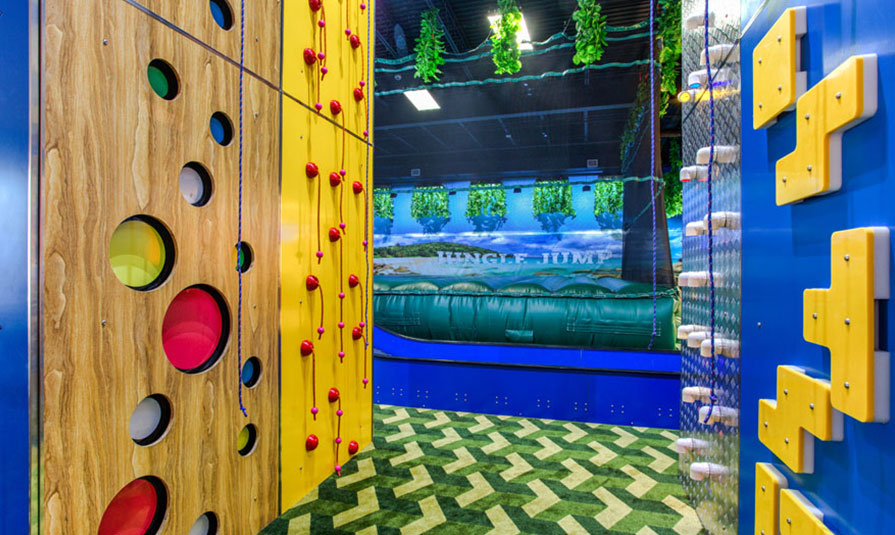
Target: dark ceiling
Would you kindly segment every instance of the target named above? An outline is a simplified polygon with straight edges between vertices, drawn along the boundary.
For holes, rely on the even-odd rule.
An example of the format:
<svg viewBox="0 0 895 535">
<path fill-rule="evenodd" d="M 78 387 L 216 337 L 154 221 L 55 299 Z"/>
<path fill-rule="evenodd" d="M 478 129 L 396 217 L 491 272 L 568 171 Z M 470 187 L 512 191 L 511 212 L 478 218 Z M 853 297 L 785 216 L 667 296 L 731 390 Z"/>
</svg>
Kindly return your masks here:
<svg viewBox="0 0 895 535">
<path fill-rule="evenodd" d="M 597 159 L 600 173 L 615 174 L 619 172 L 619 142 L 640 78 L 648 72 L 646 65 L 585 71 L 577 74 L 518 82 L 429 89 L 442 109 L 420 112 L 401 93 L 382 96 L 377 93 L 420 86 L 421 81 L 413 77 L 414 70 L 376 74 L 374 177 L 378 183 L 420 182 L 517 176 L 552 176 L 595 172 L 586 168 L 588 160 Z M 419 31 L 420 12 L 437 6 L 445 29 L 448 52 L 467 52 L 484 42 L 490 33 L 487 16 L 496 11 L 496 1 L 446 0 L 379 0 L 376 14 L 377 58 L 393 59 L 411 53 Z M 443 65 L 440 83 L 520 77 L 577 68 L 571 61 L 574 48 L 562 48 L 543 54 L 522 57 L 523 69 L 514 75 L 495 75 L 491 57 Z M 575 23 L 568 23 L 577 4 L 576 0 L 518 0 L 533 40 L 538 42 L 564 30 L 573 35 Z M 649 19 L 649 0 L 603 0 L 602 5 L 609 26 L 628 26 Z M 625 63 L 649 58 L 648 38 L 609 42 L 600 63 Z M 673 108 L 663 121 L 663 130 L 679 130 L 680 112 Z M 647 31 L 643 29 L 610 35 L 617 37 Z M 377 67 L 395 67 L 378 63 Z"/>
</svg>

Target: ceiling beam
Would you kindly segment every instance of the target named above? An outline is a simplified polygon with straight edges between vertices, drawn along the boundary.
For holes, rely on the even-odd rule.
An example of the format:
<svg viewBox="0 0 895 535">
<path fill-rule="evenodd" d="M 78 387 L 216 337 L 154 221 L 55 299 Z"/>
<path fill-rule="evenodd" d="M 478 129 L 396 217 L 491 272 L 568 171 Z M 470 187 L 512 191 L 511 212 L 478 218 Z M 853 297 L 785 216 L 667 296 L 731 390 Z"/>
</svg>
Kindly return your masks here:
<svg viewBox="0 0 895 535">
<path fill-rule="evenodd" d="M 468 123 L 519 118 L 524 118 L 536 116 L 543 116 L 579 113 L 583 111 L 592 112 L 620 110 L 624 110 L 632 108 L 634 103 L 625 103 L 623 104 L 604 105 L 596 106 L 536 111 L 484 116 L 474 116 L 470 117 L 408 123 L 381 126 L 377 125 L 374 129 L 378 132 L 381 131 L 398 130 L 426 126 L 450 125 L 461 123 Z"/>
</svg>

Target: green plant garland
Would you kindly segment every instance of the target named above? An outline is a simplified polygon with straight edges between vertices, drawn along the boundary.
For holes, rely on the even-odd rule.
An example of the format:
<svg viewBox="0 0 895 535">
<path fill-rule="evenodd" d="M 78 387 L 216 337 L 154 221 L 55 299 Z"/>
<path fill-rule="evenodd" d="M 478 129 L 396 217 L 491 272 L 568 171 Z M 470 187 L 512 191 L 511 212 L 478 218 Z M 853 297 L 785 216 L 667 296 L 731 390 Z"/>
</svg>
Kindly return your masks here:
<svg viewBox="0 0 895 535">
<path fill-rule="evenodd" d="M 415 54 L 415 78 L 422 78 L 424 83 L 428 83 L 433 80 L 438 81 L 441 73 L 440 66 L 444 64 L 445 60 L 442 56 L 446 50 L 444 42 L 444 31 L 439 23 L 437 7 L 422 12 L 420 24 L 420 33 L 416 41 L 414 50 Z"/>
<path fill-rule="evenodd" d="M 620 214 L 623 208 L 623 200 L 624 182 L 620 181 L 603 181 L 594 185 L 594 216 L 598 217 L 604 214 L 613 215 Z"/>
<path fill-rule="evenodd" d="M 391 188 L 374 188 L 373 193 L 374 217 L 378 217 L 390 220 L 394 220 L 394 200 L 391 195 L 392 193 Z"/>
<path fill-rule="evenodd" d="M 666 214 L 667 217 L 671 218 L 682 214 L 682 184 L 679 179 L 680 170 L 682 165 L 681 142 L 679 138 L 672 138 L 668 140 L 668 152 L 669 156 L 668 160 L 670 168 L 664 181 L 664 199 Z"/>
<path fill-rule="evenodd" d="M 515 0 L 498 0 L 498 6 L 500 17 L 492 26 L 492 58 L 496 67 L 495 74 L 513 74 L 521 70 L 521 54 L 517 40 L 517 35 L 521 27 L 522 14 Z"/>
<path fill-rule="evenodd" d="M 575 47 L 576 51 L 573 57 L 573 62 L 577 65 L 594 63 L 600 60 L 606 46 L 606 18 L 601 12 L 601 5 L 594 0 L 578 0 L 578 7 L 572 17 L 576 24 Z"/>
<path fill-rule="evenodd" d="M 501 184 L 491 183 L 486 184 L 476 184 L 470 185 L 465 216 L 470 219 L 480 215 L 488 215 L 502 217 L 506 217 L 507 211 L 506 196 L 506 192 Z"/>
<path fill-rule="evenodd" d="M 428 217 L 443 218 L 450 218 L 449 199 L 449 194 L 447 189 L 443 186 L 423 186 L 414 188 L 411 200 L 411 216 L 414 220 Z"/>
<path fill-rule="evenodd" d="M 538 181 L 534 187 L 532 204 L 533 216 L 537 217 L 542 214 L 546 214 L 559 213 L 565 216 L 576 216 L 572 201 L 572 187 L 567 179 L 556 179 L 554 180 L 548 180 Z"/>
<path fill-rule="evenodd" d="M 660 87 L 661 95 L 660 116 L 664 116 L 670 101 L 678 92 L 678 82 L 680 78 L 679 72 L 682 52 L 681 36 L 682 32 L 681 23 L 681 0 L 659 0 L 660 12 L 657 23 L 658 36 L 662 41 L 662 46 L 658 58 L 660 65 Z"/>
</svg>

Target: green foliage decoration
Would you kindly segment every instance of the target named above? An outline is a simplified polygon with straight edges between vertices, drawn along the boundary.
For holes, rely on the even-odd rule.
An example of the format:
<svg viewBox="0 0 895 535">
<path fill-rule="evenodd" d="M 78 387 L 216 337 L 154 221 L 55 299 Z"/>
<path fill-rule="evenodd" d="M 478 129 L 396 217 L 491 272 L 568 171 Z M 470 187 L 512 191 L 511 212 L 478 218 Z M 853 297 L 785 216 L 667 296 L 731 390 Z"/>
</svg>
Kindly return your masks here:
<svg viewBox="0 0 895 535">
<path fill-rule="evenodd" d="M 623 208 L 623 202 L 624 182 L 619 180 L 597 182 L 594 186 L 594 215 L 598 217 L 604 214 L 611 215 L 616 215 L 621 213 Z"/>
<path fill-rule="evenodd" d="M 414 189 L 412 194 L 411 205 L 411 218 L 418 219 L 430 217 L 439 218 L 450 218 L 449 199 L 449 194 L 447 190 L 444 186 L 422 186 Z"/>
<path fill-rule="evenodd" d="M 624 173 L 626 171 L 636 153 L 636 146 L 640 140 L 642 129 L 645 125 L 649 111 L 649 75 L 642 77 L 638 85 L 633 104 L 628 116 L 620 141 L 620 152 L 621 168 Z"/>
<path fill-rule="evenodd" d="M 374 216 L 390 220 L 394 220 L 394 201 L 391 195 L 391 188 L 374 188 L 373 193 Z"/>
<path fill-rule="evenodd" d="M 439 67 L 444 64 L 445 60 L 442 56 L 446 50 L 444 42 L 444 32 L 438 19 L 438 8 L 432 8 L 423 12 L 421 16 L 420 33 L 416 41 L 414 50 L 415 54 L 415 78 L 422 78 L 424 83 L 440 80 L 441 71 Z"/>
<path fill-rule="evenodd" d="M 576 25 L 575 47 L 576 51 L 573 57 L 573 62 L 577 65 L 594 63 L 600 60 L 606 46 L 606 18 L 601 12 L 601 5 L 595 0 L 578 0 L 578 6 L 572 17 Z"/>
<path fill-rule="evenodd" d="M 488 215 L 502 217 L 506 217 L 507 211 L 506 196 L 506 192 L 501 184 L 491 183 L 486 184 L 476 184 L 470 185 L 465 216 L 470 219 L 480 215 Z"/>
<path fill-rule="evenodd" d="M 668 151 L 669 157 L 668 162 L 670 166 L 669 172 L 665 174 L 664 187 L 664 199 L 666 214 L 667 217 L 671 218 L 682 214 L 682 184 L 678 178 L 682 166 L 681 143 L 680 138 L 671 138 L 668 142 Z"/>
<path fill-rule="evenodd" d="M 557 213 L 567 216 L 576 216 L 572 201 L 572 187 L 567 179 L 553 179 L 549 180 L 538 181 L 534 187 L 532 205 L 534 217 L 544 214 L 550 214 Z"/>
<path fill-rule="evenodd" d="M 662 42 L 662 46 L 659 52 L 658 62 L 660 63 L 660 88 L 661 94 L 660 117 L 664 116 L 671 98 L 677 94 L 682 51 L 681 36 L 682 32 L 681 23 L 681 0 L 659 0 L 659 6 L 660 10 L 657 22 L 657 33 Z"/>
<path fill-rule="evenodd" d="M 521 70 L 521 53 L 517 40 L 517 35 L 521 27 L 522 14 L 515 0 L 498 0 L 498 7 L 500 16 L 492 25 L 492 34 L 491 38 L 492 46 L 492 58 L 496 67 L 495 74 L 513 74 Z"/>
</svg>

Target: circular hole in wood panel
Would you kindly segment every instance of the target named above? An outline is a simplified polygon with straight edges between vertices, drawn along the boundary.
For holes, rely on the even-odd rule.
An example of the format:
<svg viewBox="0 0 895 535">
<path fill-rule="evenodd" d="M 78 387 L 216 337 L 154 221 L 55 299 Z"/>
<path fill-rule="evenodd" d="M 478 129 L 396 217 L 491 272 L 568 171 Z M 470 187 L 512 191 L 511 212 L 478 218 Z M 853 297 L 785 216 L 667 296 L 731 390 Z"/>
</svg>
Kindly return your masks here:
<svg viewBox="0 0 895 535">
<path fill-rule="evenodd" d="M 219 144 L 223 146 L 229 145 L 233 138 L 233 126 L 228 116 L 222 112 L 218 111 L 213 114 L 210 120 L 209 125 L 210 132 L 214 140 Z"/>
<path fill-rule="evenodd" d="M 241 380 L 246 387 L 251 388 L 257 385 L 260 379 L 262 370 L 260 360 L 256 357 L 251 357 L 243 363 L 243 367 L 241 373 Z"/>
<path fill-rule="evenodd" d="M 226 0 L 210 0 L 209 5 L 212 16 L 217 25 L 224 30 L 230 30 L 233 25 L 233 14 L 229 4 Z"/>
<path fill-rule="evenodd" d="M 161 59 L 156 58 L 151 61 L 148 66 L 147 71 L 148 80 L 153 91 L 160 97 L 166 100 L 172 100 L 179 94 L 179 84 L 176 72 L 172 66 L 167 62 Z"/>
<path fill-rule="evenodd" d="M 194 206 L 200 207 L 205 205 L 210 201 L 213 190 L 213 185 L 211 176 L 207 169 L 201 164 L 197 162 L 188 162 L 181 170 L 179 177 L 179 188 L 184 199 L 189 203 Z"/>
<path fill-rule="evenodd" d="M 157 219 L 144 215 L 136 215 L 125 220 L 113 231 L 109 245 L 109 258 L 112 269 L 119 281 L 134 290 L 145 291 L 156 288 L 163 284 L 172 271 L 175 257 L 174 242 L 168 229 Z"/>
<path fill-rule="evenodd" d="M 253 452 L 257 444 L 257 428 L 252 424 L 248 424 L 242 428 L 237 438 L 237 447 L 238 453 L 242 456 L 248 456 Z"/>
<path fill-rule="evenodd" d="M 165 519 L 168 499 L 165 485 L 159 478 L 152 476 L 147 476 L 135 480 L 129 483 L 116 494 L 106 508 L 101 519 L 97 535 L 154 535 L 158 533 Z"/>
<path fill-rule="evenodd" d="M 208 370 L 216 364 L 224 350 L 228 339 L 230 328 L 230 315 L 224 298 L 218 291 L 208 285 L 197 285 L 182 290 L 169 305 L 164 318 L 162 328 L 162 338 L 163 348 L 170 363 L 177 369 L 186 373 L 200 373 Z"/>
<path fill-rule="evenodd" d="M 132 413 L 129 423 L 129 430 L 130 436 L 135 443 L 141 446 L 147 446 L 157 443 L 165 434 L 171 421 L 172 412 L 169 400 L 161 394 L 153 394 L 140 401 Z"/>
<path fill-rule="evenodd" d="M 219 524 L 217 516 L 214 512 L 206 512 L 199 517 L 189 530 L 188 535 L 216 535 L 218 532 L 218 524 Z"/>
<path fill-rule="evenodd" d="M 235 253 L 234 262 L 238 271 L 245 273 L 249 271 L 253 265 L 254 257 L 253 249 L 249 243 L 245 241 L 243 241 L 234 247 Z"/>
</svg>

